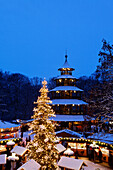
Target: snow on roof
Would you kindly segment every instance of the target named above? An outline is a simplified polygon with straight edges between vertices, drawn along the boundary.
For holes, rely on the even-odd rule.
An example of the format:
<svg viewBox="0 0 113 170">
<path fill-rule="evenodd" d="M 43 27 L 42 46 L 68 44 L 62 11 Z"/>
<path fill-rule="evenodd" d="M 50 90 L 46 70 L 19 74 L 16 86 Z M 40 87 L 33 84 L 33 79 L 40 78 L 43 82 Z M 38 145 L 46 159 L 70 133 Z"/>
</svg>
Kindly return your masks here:
<svg viewBox="0 0 113 170">
<path fill-rule="evenodd" d="M 15 145 L 15 142 L 11 140 L 7 142 L 6 145 Z"/>
<path fill-rule="evenodd" d="M 21 126 L 19 124 L 15 124 L 4 121 L 1 121 L 0 119 L 0 129 L 4 129 L 9 128 Z"/>
<path fill-rule="evenodd" d="M 55 147 L 58 151 L 60 153 L 66 150 L 66 148 L 61 144 L 56 144 Z"/>
<path fill-rule="evenodd" d="M 71 75 L 62 75 L 55 78 L 56 79 L 63 79 L 61 78 L 67 79 L 65 78 L 73 79 L 77 79 Z"/>
<path fill-rule="evenodd" d="M 56 117 L 52 117 L 48 118 L 51 120 L 58 121 L 69 121 L 67 122 L 74 121 L 72 122 L 79 121 L 84 121 L 85 119 L 83 115 L 56 115 Z"/>
<path fill-rule="evenodd" d="M 65 62 L 62 67 L 63 68 L 71 68 L 68 62 L 69 61 L 65 61 Z"/>
<path fill-rule="evenodd" d="M 30 160 L 17 169 L 18 170 L 23 170 L 21 169 L 28 170 L 39 170 L 41 166 L 40 164 L 35 161 L 35 160 L 32 159 Z"/>
<path fill-rule="evenodd" d="M 83 136 L 80 134 L 74 131 L 68 129 L 64 129 L 59 131 L 58 132 L 57 130 L 56 135 L 64 132 L 65 133 L 72 135 L 78 138 L 82 138 Z"/>
<path fill-rule="evenodd" d="M 69 148 L 68 147 L 66 151 L 64 151 L 65 156 L 66 155 L 73 155 L 74 153 L 74 151 L 73 151 Z"/>
<path fill-rule="evenodd" d="M 88 136 L 89 139 L 93 139 L 104 142 L 109 144 L 113 144 L 113 134 L 111 134 L 105 133 L 107 134 L 100 133 L 96 133 L 91 136 Z"/>
<path fill-rule="evenodd" d="M 59 166 L 62 167 L 76 170 L 80 170 L 83 164 L 84 164 L 87 166 L 86 163 L 84 163 L 84 161 L 83 160 L 71 158 L 63 156 L 64 157 L 61 157 L 60 161 L 58 163 Z"/>
<path fill-rule="evenodd" d="M 81 100 L 75 99 L 52 99 L 54 100 L 50 100 L 52 101 L 52 105 L 57 105 L 55 104 L 63 105 L 67 105 L 65 104 L 70 105 L 74 104 L 77 105 L 84 105 L 89 104 Z"/>
<path fill-rule="evenodd" d="M 1 156 L 0 154 L 0 166 L 2 164 L 6 164 L 6 154 L 2 154 Z"/>
<path fill-rule="evenodd" d="M 63 91 L 67 90 L 78 91 L 84 91 L 82 90 L 77 87 L 73 86 L 59 86 L 57 87 L 56 87 L 53 89 L 49 91 Z"/>
<path fill-rule="evenodd" d="M 15 146 L 11 151 L 12 154 L 13 152 L 20 156 L 23 156 L 28 149 L 24 147 L 19 146 Z"/>
</svg>

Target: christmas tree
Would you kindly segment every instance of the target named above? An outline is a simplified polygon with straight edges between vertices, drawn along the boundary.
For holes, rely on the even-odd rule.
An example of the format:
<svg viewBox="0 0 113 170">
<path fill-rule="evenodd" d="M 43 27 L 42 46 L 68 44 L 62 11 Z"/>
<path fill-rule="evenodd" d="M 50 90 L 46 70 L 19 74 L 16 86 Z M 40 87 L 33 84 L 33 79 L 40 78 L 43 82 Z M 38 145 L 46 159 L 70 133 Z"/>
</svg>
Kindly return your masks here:
<svg viewBox="0 0 113 170">
<path fill-rule="evenodd" d="M 41 166 L 42 169 L 47 170 L 58 169 L 57 163 L 58 155 L 57 151 L 55 148 L 55 143 L 56 139 L 55 132 L 55 128 L 56 124 L 52 122 L 53 121 L 48 118 L 55 116 L 55 114 L 49 103 L 51 103 L 50 98 L 46 95 L 48 95 L 48 90 L 46 84 L 47 86 L 47 80 L 46 82 L 44 78 L 44 81 L 42 82 L 43 86 L 40 90 L 41 94 L 40 98 L 39 96 L 36 103 L 35 101 L 36 106 L 34 109 L 34 115 L 32 116 L 33 120 L 30 127 L 31 127 L 32 133 L 30 134 L 35 134 L 34 136 L 34 140 L 30 142 L 28 147 L 29 147 L 30 152 L 29 153 L 29 159 L 33 159 L 38 162 Z"/>
</svg>

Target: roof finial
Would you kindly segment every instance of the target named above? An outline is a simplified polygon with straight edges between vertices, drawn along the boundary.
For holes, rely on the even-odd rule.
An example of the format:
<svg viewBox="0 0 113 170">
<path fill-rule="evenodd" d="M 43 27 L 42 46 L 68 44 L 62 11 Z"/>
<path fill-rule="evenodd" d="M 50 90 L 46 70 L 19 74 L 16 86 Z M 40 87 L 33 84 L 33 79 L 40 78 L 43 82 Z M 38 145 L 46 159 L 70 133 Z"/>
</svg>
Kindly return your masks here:
<svg viewBox="0 0 113 170">
<path fill-rule="evenodd" d="M 67 56 L 68 58 L 67 54 L 67 50 L 66 48 L 65 60 L 66 63 L 67 61 Z"/>
</svg>

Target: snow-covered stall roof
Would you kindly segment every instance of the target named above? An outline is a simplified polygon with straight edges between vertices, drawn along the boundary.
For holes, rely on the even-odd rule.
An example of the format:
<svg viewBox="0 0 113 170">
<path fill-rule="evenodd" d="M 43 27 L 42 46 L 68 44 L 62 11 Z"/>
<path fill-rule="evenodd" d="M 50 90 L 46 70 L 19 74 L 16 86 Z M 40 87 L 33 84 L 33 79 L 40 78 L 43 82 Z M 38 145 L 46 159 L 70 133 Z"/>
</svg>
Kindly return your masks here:
<svg viewBox="0 0 113 170">
<path fill-rule="evenodd" d="M 0 166 L 2 164 L 6 164 L 6 154 L 2 154 L 1 156 L 0 154 Z"/>
<path fill-rule="evenodd" d="M 18 170 L 39 170 L 41 166 L 40 164 L 35 161 L 35 160 L 32 159 L 30 160 L 17 169 Z"/>
<path fill-rule="evenodd" d="M 55 147 L 58 151 L 60 153 L 66 150 L 66 148 L 61 144 L 56 144 Z"/>
<path fill-rule="evenodd" d="M 85 105 L 89 104 L 81 100 L 75 99 L 52 99 L 54 100 L 50 100 L 52 101 L 52 105 L 57 105 L 55 104 L 64 105 L 69 105 L 73 104 L 78 105 Z"/>
<path fill-rule="evenodd" d="M 74 131 L 68 129 L 64 129 L 59 131 L 58 132 L 57 130 L 56 135 L 63 133 L 66 133 L 76 137 L 78 138 L 82 138 L 83 136 L 80 134 Z"/>
<path fill-rule="evenodd" d="M 28 149 L 24 147 L 19 146 L 15 146 L 11 151 L 12 154 L 13 152 L 20 156 L 23 156 Z"/>
<path fill-rule="evenodd" d="M 15 145 L 15 142 L 11 140 L 7 142 L 6 145 L 11 145 L 9 146 L 14 145 Z"/>
<path fill-rule="evenodd" d="M 51 120 L 58 121 L 69 121 L 67 122 L 74 121 L 72 122 L 79 121 L 84 121 L 85 119 L 83 115 L 56 115 L 56 117 L 52 117 L 48 118 Z"/>
<path fill-rule="evenodd" d="M 72 79 L 77 79 L 71 75 L 61 75 L 55 78 L 56 79 L 67 79 L 65 78 L 69 79 L 67 78 Z"/>
<path fill-rule="evenodd" d="M 78 91 L 82 91 L 84 90 L 77 88 L 79 87 L 71 86 L 60 86 L 56 87 L 53 89 L 49 91 L 63 91 L 67 90 Z"/>
<path fill-rule="evenodd" d="M 19 124 L 15 124 L 4 121 L 1 121 L 0 119 L 0 129 L 12 128 L 13 126 L 13 128 L 16 127 L 21 126 Z"/>
<path fill-rule="evenodd" d="M 61 157 L 60 161 L 58 163 L 59 166 L 62 167 L 71 169 L 76 170 L 80 170 L 83 164 L 84 164 L 87 166 L 86 163 L 84 163 L 84 161 L 83 160 L 71 158 L 63 156 L 64 157 Z"/>
<path fill-rule="evenodd" d="M 113 144 L 113 134 L 111 134 L 105 133 L 107 134 L 100 133 L 96 133 L 91 136 L 88 136 L 89 139 L 92 139 L 103 142 L 110 144 Z"/>
</svg>

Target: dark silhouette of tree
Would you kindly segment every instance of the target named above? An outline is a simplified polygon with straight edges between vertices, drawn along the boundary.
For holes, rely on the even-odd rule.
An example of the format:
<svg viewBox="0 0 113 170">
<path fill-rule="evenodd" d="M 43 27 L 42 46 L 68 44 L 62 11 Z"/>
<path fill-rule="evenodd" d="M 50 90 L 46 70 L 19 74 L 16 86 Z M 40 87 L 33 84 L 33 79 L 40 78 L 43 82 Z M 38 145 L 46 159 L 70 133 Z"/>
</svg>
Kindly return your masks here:
<svg viewBox="0 0 113 170">
<path fill-rule="evenodd" d="M 90 97 L 88 101 L 89 103 L 90 108 L 90 112 L 92 112 L 92 116 L 94 116 L 98 122 L 98 124 L 101 128 L 102 127 L 106 124 L 104 123 L 111 121 L 109 120 L 113 120 L 113 73 L 113 45 L 111 45 L 104 40 L 103 39 L 103 44 L 100 52 L 99 53 L 99 66 L 97 66 L 97 69 L 95 73 L 95 77 L 97 80 L 97 82 L 90 92 Z"/>
</svg>

